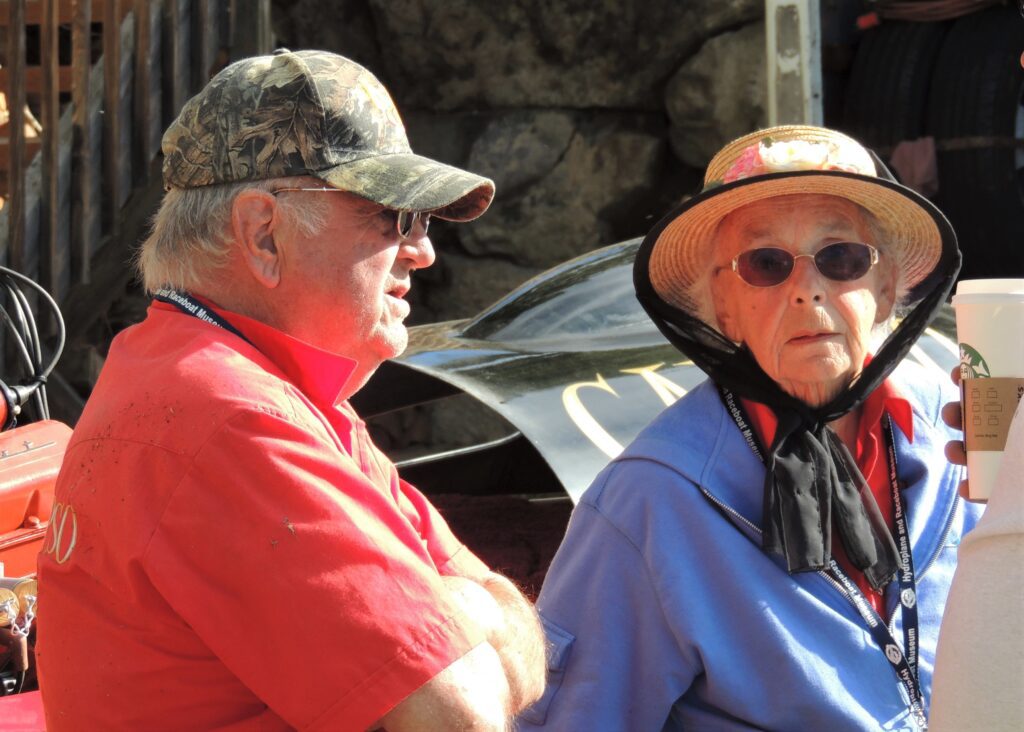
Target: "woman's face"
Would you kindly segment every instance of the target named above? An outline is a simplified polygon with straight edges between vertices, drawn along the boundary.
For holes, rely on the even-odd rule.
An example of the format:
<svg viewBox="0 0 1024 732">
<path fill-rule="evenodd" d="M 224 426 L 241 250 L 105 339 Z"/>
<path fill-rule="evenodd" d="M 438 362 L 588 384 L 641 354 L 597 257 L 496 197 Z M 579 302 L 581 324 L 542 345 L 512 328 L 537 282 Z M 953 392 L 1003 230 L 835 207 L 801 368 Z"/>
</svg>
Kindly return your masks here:
<svg viewBox="0 0 1024 732">
<path fill-rule="evenodd" d="M 872 328 L 889 317 L 894 301 L 896 268 L 882 256 L 878 264 L 857 280 L 836 282 L 821 275 L 810 257 L 797 258 L 788 279 L 773 287 L 755 287 L 742 280 L 731 268 L 732 259 L 750 248 L 777 247 L 794 254 L 814 254 L 831 243 L 852 241 L 875 245 L 861 210 L 848 200 L 826 195 L 796 194 L 747 204 L 723 219 L 713 240 L 714 263 L 711 290 L 720 329 L 730 340 L 746 344 L 763 370 L 786 392 L 815 407 L 834 398 L 860 372 L 869 349 Z"/>
</svg>

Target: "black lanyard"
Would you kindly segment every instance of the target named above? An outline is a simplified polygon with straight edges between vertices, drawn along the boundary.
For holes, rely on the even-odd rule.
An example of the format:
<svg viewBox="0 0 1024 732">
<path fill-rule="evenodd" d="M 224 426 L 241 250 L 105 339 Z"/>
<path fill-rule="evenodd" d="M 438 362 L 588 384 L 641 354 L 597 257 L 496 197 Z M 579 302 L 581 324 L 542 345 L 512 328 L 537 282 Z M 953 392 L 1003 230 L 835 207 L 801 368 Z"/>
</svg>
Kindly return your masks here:
<svg viewBox="0 0 1024 732">
<path fill-rule="evenodd" d="M 844 573 L 835 560 L 831 558 L 827 575 L 839 583 L 865 622 L 872 637 L 887 659 L 909 696 L 911 712 L 921 730 L 927 729 L 927 720 L 924 713 L 923 698 L 918 672 L 918 618 L 916 584 L 907 519 L 904 511 L 898 476 L 891 418 L 887 416 L 882 425 L 886 443 L 896 531 L 896 542 L 899 550 L 900 568 L 898 575 L 903 622 L 904 645 L 901 649 L 883 620 L 866 599 L 854 582 Z M 763 463 L 767 462 L 740 403 L 728 389 L 719 387 L 723 402 L 750 448 Z"/>
<path fill-rule="evenodd" d="M 218 314 L 208 309 L 191 297 L 188 293 L 170 289 L 159 289 L 154 294 L 155 300 L 172 305 L 184 313 L 224 329 L 251 344 L 248 338 Z"/>
</svg>

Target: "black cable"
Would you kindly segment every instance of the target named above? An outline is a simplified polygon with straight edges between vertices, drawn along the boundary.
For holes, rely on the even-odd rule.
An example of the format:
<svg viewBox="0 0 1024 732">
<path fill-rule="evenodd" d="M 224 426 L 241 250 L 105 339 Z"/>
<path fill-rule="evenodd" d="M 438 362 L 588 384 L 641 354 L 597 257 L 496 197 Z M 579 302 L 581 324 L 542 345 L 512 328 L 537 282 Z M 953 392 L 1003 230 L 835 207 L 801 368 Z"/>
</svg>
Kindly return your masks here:
<svg viewBox="0 0 1024 732">
<path fill-rule="evenodd" d="M 32 387 L 32 400 L 40 419 L 49 419 L 49 406 L 45 391 L 45 383 L 56 364 L 64 347 L 66 335 L 64 323 L 57 304 L 45 289 L 29 278 L 13 270 L 0 266 L 0 282 L 7 295 L 4 309 L 0 309 L 0 317 L 11 337 L 11 342 L 26 373 L 27 384 L 22 385 Z M 31 306 L 23 288 L 28 287 L 40 297 L 39 306 L 50 309 L 57 332 L 57 339 L 49 363 L 44 366 L 42 341 Z"/>
<path fill-rule="evenodd" d="M 17 353 L 23 368 L 31 369 L 31 359 L 22 335 L 22 332 L 4 308 L 0 313 L 10 333 L 14 338 L 13 344 L 17 349 Z M 16 300 L 12 290 L 6 282 L 5 287 L 8 299 L 11 300 L 14 309 L 20 320 L 20 307 Z"/>
<path fill-rule="evenodd" d="M 31 360 L 30 371 L 36 373 L 42 365 L 42 350 L 38 331 L 28 299 L 20 289 L 15 289 L 13 293 L 20 305 L 20 311 L 24 314 L 25 334 L 28 342 L 27 344 Z M 44 419 L 49 419 L 48 404 L 44 398 L 45 390 L 36 388 L 33 392 L 32 396 L 38 414 Z"/>
</svg>

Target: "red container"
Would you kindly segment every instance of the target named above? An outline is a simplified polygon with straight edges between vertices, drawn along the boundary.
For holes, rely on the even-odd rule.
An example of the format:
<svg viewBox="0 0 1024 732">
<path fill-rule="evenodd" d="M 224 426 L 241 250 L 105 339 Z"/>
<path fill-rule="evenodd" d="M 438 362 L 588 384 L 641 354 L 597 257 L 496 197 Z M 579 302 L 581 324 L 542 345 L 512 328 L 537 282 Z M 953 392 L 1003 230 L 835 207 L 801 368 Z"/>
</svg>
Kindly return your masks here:
<svg viewBox="0 0 1024 732">
<path fill-rule="evenodd" d="M 32 423 L 0 434 L 0 562 L 4 567 L 3 576 L 16 577 L 34 573 L 36 569 L 36 556 L 41 549 L 53 506 L 54 486 L 72 430 L 61 422 L 48 420 Z"/>
<path fill-rule="evenodd" d="M 7 732 L 45 732 L 45 721 L 40 692 L 34 691 L 0 698 L 0 728 Z"/>
</svg>

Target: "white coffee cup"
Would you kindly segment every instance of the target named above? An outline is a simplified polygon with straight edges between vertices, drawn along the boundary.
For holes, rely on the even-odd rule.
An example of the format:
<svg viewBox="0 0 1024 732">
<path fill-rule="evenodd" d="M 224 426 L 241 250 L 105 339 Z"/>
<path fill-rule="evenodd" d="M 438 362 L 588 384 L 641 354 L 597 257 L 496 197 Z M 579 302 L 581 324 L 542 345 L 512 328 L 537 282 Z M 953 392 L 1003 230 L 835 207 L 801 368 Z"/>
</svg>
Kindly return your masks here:
<svg viewBox="0 0 1024 732">
<path fill-rule="evenodd" d="M 963 410 L 964 434 L 967 451 L 967 473 L 971 500 L 987 501 L 997 476 L 1008 431 L 1024 389 L 1024 279 L 989 279 L 985 280 L 964 280 L 958 283 L 952 302 L 956 317 L 957 337 L 960 347 L 961 403 Z"/>
</svg>

